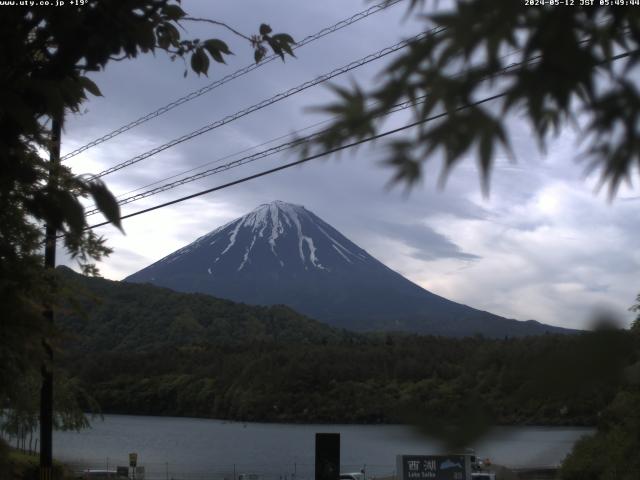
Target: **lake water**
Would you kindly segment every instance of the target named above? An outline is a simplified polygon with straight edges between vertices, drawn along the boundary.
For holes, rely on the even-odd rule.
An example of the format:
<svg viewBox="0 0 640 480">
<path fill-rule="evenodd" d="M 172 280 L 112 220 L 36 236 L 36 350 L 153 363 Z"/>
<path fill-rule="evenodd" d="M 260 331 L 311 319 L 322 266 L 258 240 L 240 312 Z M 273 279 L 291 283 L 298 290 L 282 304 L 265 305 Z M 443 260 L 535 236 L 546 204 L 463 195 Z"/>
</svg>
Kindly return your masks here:
<svg viewBox="0 0 640 480">
<path fill-rule="evenodd" d="M 309 425 L 244 423 L 204 419 L 164 417 L 105 415 L 103 421 L 96 419 L 92 422 L 92 428 L 81 432 L 55 432 L 54 437 L 54 457 L 81 467 L 102 468 L 128 464 L 128 452 L 138 452 L 139 464 L 145 466 L 147 479 L 196 479 L 215 478 L 232 480 L 241 473 L 258 473 L 273 480 L 303 480 L 313 476 L 315 432 L 336 432 L 341 434 L 341 471 L 358 471 L 364 467 L 368 475 L 389 475 L 394 473 L 396 454 L 426 454 L 442 452 L 437 442 L 419 435 L 409 427 L 397 425 Z M 476 452 L 481 458 L 489 457 L 493 462 L 511 466 L 546 466 L 559 464 L 579 438 L 593 431 L 585 428 L 498 427 L 475 445 Z"/>
</svg>

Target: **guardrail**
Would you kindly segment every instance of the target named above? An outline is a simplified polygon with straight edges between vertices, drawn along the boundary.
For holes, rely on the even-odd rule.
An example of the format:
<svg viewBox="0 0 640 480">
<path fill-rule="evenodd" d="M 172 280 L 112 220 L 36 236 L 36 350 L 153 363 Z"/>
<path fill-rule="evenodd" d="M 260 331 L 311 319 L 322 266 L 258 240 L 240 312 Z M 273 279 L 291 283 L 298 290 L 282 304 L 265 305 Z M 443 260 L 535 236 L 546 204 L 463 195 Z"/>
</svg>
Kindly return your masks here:
<svg viewBox="0 0 640 480">
<path fill-rule="evenodd" d="M 143 476 L 138 475 L 135 480 L 314 480 L 314 464 L 300 463 L 293 463 L 281 465 L 253 464 L 249 463 L 218 465 L 212 468 L 204 468 L 192 465 L 167 462 L 163 463 L 152 463 L 142 462 L 138 465 L 145 468 Z M 365 480 L 387 480 L 395 477 L 395 465 L 379 465 L 347 464 L 341 466 L 341 472 L 360 472 L 364 470 Z M 127 458 L 106 458 L 101 461 L 88 461 L 64 462 L 73 474 L 80 477 L 86 469 L 95 469 L 116 470 L 120 465 L 125 467 L 129 464 Z M 133 477 L 133 469 L 129 469 L 131 479 Z"/>
</svg>

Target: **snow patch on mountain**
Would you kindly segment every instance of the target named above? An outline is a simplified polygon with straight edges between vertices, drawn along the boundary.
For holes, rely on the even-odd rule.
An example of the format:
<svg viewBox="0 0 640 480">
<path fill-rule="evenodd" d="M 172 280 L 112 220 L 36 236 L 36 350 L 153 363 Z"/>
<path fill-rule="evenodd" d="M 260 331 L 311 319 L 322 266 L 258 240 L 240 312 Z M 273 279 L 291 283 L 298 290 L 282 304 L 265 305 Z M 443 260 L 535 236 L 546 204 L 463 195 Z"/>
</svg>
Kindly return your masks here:
<svg viewBox="0 0 640 480">
<path fill-rule="evenodd" d="M 221 226 L 210 232 L 200 237 L 190 244 L 176 251 L 164 258 L 157 263 L 171 263 L 177 260 L 181 257 L 197 248 L 206 241 L 211 240 L 209 246 L 213 245 L 219 240 L 218 233 L 226 228 L 234 222 L 235 220 Z"/>
<path fill-rule="evenodd" d="M 348 248 L 344 247 L 341 243 L 336 240 L 319 225 L 317 227 L 332 243 L 333 248 L 350 263 L 353 262 L 344 254 L 349 254 L 361 260 L 362 260 L 366 257 L 353 253 Z"/>
<path fill-rule="evenodd" d="M 495 316 L 445 299 L 423 289 L 382 264 L 332 226 L 301 206 L 276 201 L 261 206 L 199 238 L 192 243 L 126 278 L 132 282 L 148 282 L 180 291 L 205 293 L 234 301 L 258 305 L 287 305 L 304 314 L 340 327 L 367 330 L 401 330 L 440 335 L 468 335 L 478 332 L 499 338 L 509 336 L 550 331 L 548 325 L 533 326 Z"/>
<path fill-rule="evenodd" d="M 157 264 L 169 264 L 188 257 L 195 251 L 204 252 L 210 251 L 209 258 L 202 266 L 211 277 L 215 270 L 230 268 L 237 272 L 244 272 L 249 265 L 261 265 L 260 261 L 251 257 L 269 252 L 283 270 L 286 264 L 291 266 L 299 258 L 298 268 L 328 272 L 333 271 L 338 264 L 348 265 L 367 261 L 370 257 L 364 252 L 302 206 L 291 204 L 277 200 L 260 206 L 244 216 L 229 222 L 200 237 L 190 244 L 161 259 Z"/>
<path fill-rule="evenodd" d="M 240 219 L 242 220 L 238 221 L 236 226 L 229 236 L 229 243 L 225 249 L 221 252 L 221 255 L 223 255 L 231 249 L 231 248 L 235 243 L 238 233 L 238 232 L 242 225 L 244 219 Z"/>
<path fill-rule="evenodd" d="M 304 207 L 279 201 L 275 201 L 268 204 L 264 204 L 237 220 L 229 234 L 227 244 L 214 263 L 233 249 L 241 232 L 248 229 L 252 239 L 249 245 L 245 247 L 242 260 L 237 268 L 237 272 L 243 270 L 247 264 L 251 262 L 251 253 L 254 248 L 257 239 L 266 238 L 271 252 L 278 260 L 280 266 L 284 268 L 284 262 L 278 254 L 278 247 L 279 239 L 290 232 L 294 232 L 297 238 L 298 253 L 301 261 L 305 267 L 310 266 L 320 270 L 327 270 L 320 259 L 321 254 L 313 237 L 305 232 L 302 219 L 314 221 Z M 351 264 L 351 259 L 346 258 L 345 254 L 356 255 L 334 239 L 325 231 L 321 229 L 322 233 L 341 249 L 340 255 Z M 234 224 L 230 222 L 225 228 Z M 214 239 L 212 245 L 218 240 Z"/>
<path fill-rule="evenodd" d="M 243 258 L 242 262 L 238 268 L 237 271 L 241 271 L 245 265 L 249 260 L 249 255 L 255 244 L 256 238 L 256 236 L 254 235 L 250 245 L 247 247 Z"/>
<path fill-rule="evenodd" d="M 354 263 L 335 245 L 337 244 L 332 244 L 332 246 L 338 254 L 344 258 L 348 263 Z"/>
</svg>

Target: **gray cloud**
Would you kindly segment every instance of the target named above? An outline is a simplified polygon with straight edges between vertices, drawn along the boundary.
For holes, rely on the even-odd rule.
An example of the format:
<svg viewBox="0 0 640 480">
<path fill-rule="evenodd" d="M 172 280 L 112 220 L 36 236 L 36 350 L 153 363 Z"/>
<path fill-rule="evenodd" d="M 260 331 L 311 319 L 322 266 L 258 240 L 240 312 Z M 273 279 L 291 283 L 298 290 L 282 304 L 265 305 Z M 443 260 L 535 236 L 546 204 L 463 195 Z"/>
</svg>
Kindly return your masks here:
<svg viewBox="0 0 640 480">
<path fill-rule="evenodd" d="M 508 120 L 518 163 L 510 164 L 504 155 L 497 159 L 491 178 L 491 196 L 482 197 L 477 166 L 473 154 L 453 170 L 443 192 L 436 188 L 441 159 L 437 154 L 425 164 L 425 179 L 406 196 L 401 189 L 384 189 L 393 172 L 378 165 L 385 153 L 378 143 L 263 178 L 125 221 L 126 237 L 110 226 L 99 229 L 116 251 L 101 267 L 106 277 L 120 279 L 262 203 L 277 199 L 304 205 L 389 266 L 437 294 L 502 315 L 578 327 L 596 304 L 608 303 L 624 313 L 640 288 L 637 274 L 640 268 L 637 240 L 640 229 L 637 190 L 628 189 L 612 204 L 592 193 L 592 181 L 584 181 L 582 165 L 576 164 L 577 135 L 569 130 L 553 140 L 546 155 L 540 153 L 528 132 L 528 126 L 517 117 Z M 399 5 L 299 50 L 296 59 L 274 62 L 81 155 L 69 163 L 79 173 L 99 171 L 390 44 L 423 28 L 416 20 L 401 22 L 406 7 Z M 251 62 L 250 46 L 220 30 L 216 32 L 236 53 L 227 66 L 216 65 L 209 78 L 182 75 L 183 66 L 160 53 L 130 62 L 117 62 L 93 76 L 106 96 L 89 101 L 87 114 L 69 117 L 63 139 L 63 151 L 68 151 Z M 299 129 L 325 117 L 307 108 L 325 104 L 333 98 L 328 87 L 315 87 L 105 178 L 106 183 L 118 194 Z M 221 19 L 246 32 L 253 32 L 262 21 L 299 39 L 369 6 L 369 2 L 334 0 L 318 2 L 246 0 L 241 9 L 231 0 L 212 1 L 184 1 L 184 8 L 193 15 Z M 190 184 L 122 208 L 128 213 L 239 178 L 296 158 L 292 154 L 276 156 Z M 368 87 L 388 58 L 335 80 L 341 86 L 354 80 Z M 190 33 L 204 39 L 212 33 L 199 25 Z M 400 126 L 406 117 L 400 115 L 389 123 Z"/>
<path fill-rule="evenodd" d="M 381 221 L 373 227 L 382 235 L 400 242 L 414 249 L 409 255 L 417 260 L 430 261 L 442 258 L 451 258 L 463 260 L 480 260 L 479 256 L 469 253 L 464 252 L 454 243 L 450 239 L 434 230 L 427 225 L 421 224 L 404 224 L 392 223 Z"/>
</svg>

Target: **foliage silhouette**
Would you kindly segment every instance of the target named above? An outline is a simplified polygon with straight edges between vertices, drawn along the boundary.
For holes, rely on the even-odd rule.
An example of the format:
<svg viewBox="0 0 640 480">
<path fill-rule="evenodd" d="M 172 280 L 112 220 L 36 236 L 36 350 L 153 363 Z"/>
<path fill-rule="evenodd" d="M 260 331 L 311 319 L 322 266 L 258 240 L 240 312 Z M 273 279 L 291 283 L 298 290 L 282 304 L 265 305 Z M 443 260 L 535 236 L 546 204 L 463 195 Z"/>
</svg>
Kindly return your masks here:
<svg viewBox="0 0 640 480">
<path fill-rule="evenodd" d="M 508 122 L 518 116 L 523 118 L 542 150 L 566 125 L 579 126 L 586 147 L 582 155 L 590 169 L 600 169 L 603 184 L 608 184 L 610 194 L 614 195 L 621 182 L 630 179 L 634 168 L 640 165 L 640 100 L 636 68 L 640 55 L 640 11 L 634 6 L 611 7 L 597 2 L 592 6 L 576 6 L 568 8 L 538 8 L 522 2 L 506 2 L 499 4 L 491 0 L 456 0 L 450 10 L 421 15 L 425 4 L 432 6 L 438 2 L 416 0 L 411 3 L 411 12 L 424 18 L 425 31 L 435 27 L 438 32 L 416 41 L 385 68 L 376 87 L 367 91 L 357 85 L 350 88 L 335 88 L 336 102 L 320 108 L 339 117 L 309 148 L 329 149 L 377 133 L 389 108 L 400 102 L 427 98 L 412 111 L 416 122 L 437 114 L 448 113 L 441 121 L 426 124 L 407 139 L 389 142 L 386 162 L 394 171 L 392 181 L 411 185 L 422 177 L 424 164 L 440 152 L 444 158 L 441 182 L 456 164 L 469 157 L 477 158 L 484 188 L 488 192 L 490 171 L 498 154 L 513 157 Z M 501 97 L 487 105 L 473 105 L 475 101 L 496 94 Z"/>
<path fill-rule="evenodd" d="M 41 253 L 44 238 L 43 225 L 52 226 L 61 237 L 61 243 L 86 273 L 97 274 L 92 262 L 111 253 L 103 238 L 88 230 L 81 199 L 90 196 L 108 221 L 121 228 L 119 207 L 104 183 L 94 179 L 74 176 L 70 169 L 55 162 L 49 164 L 41 152 L 56 151 L 55 124 L 63 126 L 66 112 L 79 112 L 88 95 L 101 96 L 100 88 L 86 75 L 105 68 L 109 62 L 135 58 L 139 55 L 163 51 L 175 59 L 189 60 L 193 73 L 208 74 L 210 61 L 224 63 L 225 56 L 232 54 L 226 42 L 216 38 L 205 40 L 182 38 L 179 27 L 189 21 L 177 0 L 88 0 L 79 5 L 66 5 L 62 8 L 47 6 L 5 6 L 0 17 L 0 226 L 0 299 L 3 309 L 0 326 L 0 408 L 16 407 L 25 381 L 38 375 L 41 365 L 51 366 L 42 346 L 43 339 L 53 340 L 57 331 L 42 316 L 43 305 L 57 306 L 59 290 L 54 273 L 44 269 Z M 271 49 L 283 58 L 291 53 L 292 38 L 285 34 L 272 34 L 270 27 L 263 25 L 260 33 L 246 39 L 256 49 Z M 225 23 L 217 22 L 218 26 L 228 27 Z"/>
</svg>

